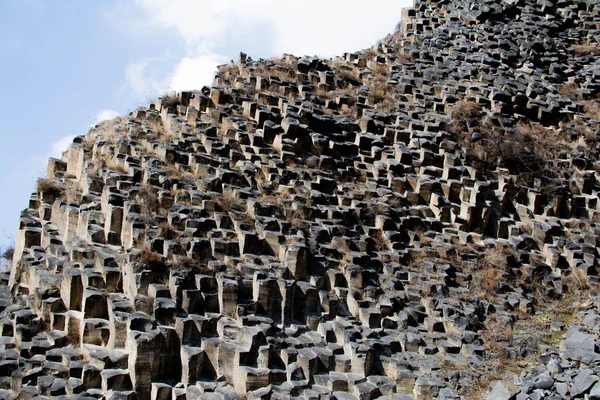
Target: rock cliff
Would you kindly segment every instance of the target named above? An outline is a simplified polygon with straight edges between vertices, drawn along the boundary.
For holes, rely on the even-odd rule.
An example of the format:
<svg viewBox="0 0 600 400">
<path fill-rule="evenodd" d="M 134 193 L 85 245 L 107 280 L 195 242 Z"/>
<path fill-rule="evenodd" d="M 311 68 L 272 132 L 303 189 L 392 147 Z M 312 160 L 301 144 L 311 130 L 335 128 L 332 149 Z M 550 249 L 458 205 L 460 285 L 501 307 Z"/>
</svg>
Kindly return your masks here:
<svg viewBox="0 0 600 400">
<path fill-rule="evenodd" d="M 238 63 L 220 66 L 211 88 L 165 95 L 125 116 L 101 124 L 76 139 L 61 159 L 50 159 L 46 177 L 40 179 L 20 219 L 10 269 L 0 277 L 0 398 L 145 399 L 372 399 L 453 399 L 457 398 L 526 399 L 577 397 L 600 398 L 599 307 L 598 287 L 600 83 L 600 2 L 592 0 L 418 0 L 404 13 L 397 30 L 372 48 L 330 59 L 291 56 L 255 61 L 241 53 Z"/>
</svg>

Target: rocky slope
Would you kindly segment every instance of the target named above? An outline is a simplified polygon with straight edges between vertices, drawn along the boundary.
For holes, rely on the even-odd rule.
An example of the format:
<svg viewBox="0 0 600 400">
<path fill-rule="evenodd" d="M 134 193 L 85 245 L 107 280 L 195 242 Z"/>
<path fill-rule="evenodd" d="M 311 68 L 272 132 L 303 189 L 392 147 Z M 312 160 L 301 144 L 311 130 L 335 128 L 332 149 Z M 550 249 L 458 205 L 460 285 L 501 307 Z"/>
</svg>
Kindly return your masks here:
<svg viewBox="0 0 600 400">
<path fill-rule="evenodd" d="M 123 117 L 101 124 L 77 139 L 60 160 L 53 158 L 21 216 L 11 267 L 0 279 L 0 398 L 214 399 L 233 398 L 427 399 L 482 398 L 497 399 L 600 398 L 598 263 L 600 91 L 600 2 L 592 0 L 418 1 L 403 16 L 398 31 L 367 50 L 328 60 L 294 56 L 254 61 L 241 53 L 239 63 L 221 66 L 211 88 L 167 95 Z"/>
</svg>

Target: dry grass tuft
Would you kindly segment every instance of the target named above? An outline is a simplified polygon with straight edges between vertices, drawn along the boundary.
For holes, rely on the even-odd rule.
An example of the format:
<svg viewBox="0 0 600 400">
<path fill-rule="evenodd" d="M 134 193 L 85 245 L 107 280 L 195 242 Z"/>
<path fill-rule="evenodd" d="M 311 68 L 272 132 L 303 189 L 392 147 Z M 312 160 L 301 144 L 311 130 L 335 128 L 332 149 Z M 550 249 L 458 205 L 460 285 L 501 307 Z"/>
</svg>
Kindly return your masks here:
<svg viewBox="0 0 600 400">
<path fill-rule="evenodd" d="M 553 160 L 561 151 L 570 147 L 565 141 L 551 130 L 547 129 L 538 123 L 529 122 L 531 123 L 518 123 L 516 129 L 516 135 L 522 139 L 516 142 L 518 146 L 529 146 L 530 155 L 523 154 L 523 150 L 518 148 L 513 147 L 508 149 L 512 152 L 514 161 L 529 162 L 536 164 L 543 169 L 541 172 L 547 175 L 550 171 L 546 170 L 546 165 L 549 160 Z M 512 155 L 506 151 L 505 157 Z"/>
<path fill-rule="evenodd" d="M 371 68 L 371 72 L 376 75 L 383 76 L 389 76 L 391 72 L 390 71 L 390 67 L 386 64 L 379 64 L 378 62 L 378 64 Z"/>
<path fill-rule="evenodd" d="M 146 128 L 150 130 L 155 136 L 157 141 L 165 144 L 171 142 L 174 137 L 173 132 L 166 130 L 163 124 L 161 119 L 158 120 L 154 120 L 146 122 Z M 151 143 L 145 142 L 146 146 L 150 146 Z M 155 152 L 154 149 L 151 149 L 153 154 Z"/>
<path fill-rule="evenodd" d="M 582 96 L 579 86 L 575 83 L 566 83 L 558 88 L 558 92 L 562 95 L 566 96 L 575 101 L 579 100 L 583 97 Z"/>
<path fill-rule="evenodd" d="M 371 59 L 377 56 L 378 54 L 378 52 L 376 48 L 372 47 L 371 48 L 363 50 L 362 53 L 363 56 L 367 59 Z"/>
<path fill-rule="evenodd" d="M 562 279 L 569 293 L 574 294 L 580 293 L 590 288 L 586 271 L 582 268 L 572 267 L 567 275 Z"/>
<path fill-rule="evenodd" d="M 411 62 L 415 61 L 416 58 L 413 53 L 407 52 L 402 53 L 398 54 L 398 61 L 403 62 Z"/>
<path fill-rule="evenodd" d="M 378 252 L 388 251 L 389 250 L 388 246 L 386 242 L 386 238 L 381 230 L 377 230 L 371 237 L 373 241 L 375 251 Z"/>
<path fill-rule="evenodd" d="M 496 287 L 497 283 L 501 281 L 505 272 L 500 269 L 495 267 L 486 267 L 480 271 L 476 275 L 476 283 L 479 289 L 483 291 L 483 297 L 487 299 L 493 299 L 496 293 Z"/>
<path fill-rule="evenodd" d="M 328 99 L 331 99 L 336 97 L 336 92 L 333 90 L 328 90 L 324 88 L 320 87 L 312 93 L 314 94 L 312 95 Z"/>
<path fill-rule="evenodd" d="M 507 345 L 512 341 L 513 335 L 513 326 L 500 319 L 497 314 L 492 314 L 487 319 L 484 324 L 485 329 L 482 334 L 482 339 L 487 350 L 497 354 L 502 359 L 506 360 L 507 356 L 505 350 Z"/>
<path fill-rule="evenodd" d="M 60 197 L 64 194 L 65 190 L 63 185 L 57 181 L 51 179 L 39 178 L 36 183 L 36 191 L 48 194 L 54 197 Z"/>
<path fill-rule="evenodd" d="M 161 119 L 157 120 L 150 120 L 145 122 L 145 128 L 150 130 L 158 136 L 164 135 L 166 133 L 165 130 L 164 126 Z"/>
<path fill-rule="evenodd" d="M 178 256 L 172 264 L 174 266 L 186 268 L 191 270 L 195 273 L 199 273 L 207 275 L 214 275 L 216 272 L 212 266 L 202 263 L 198 260 L 185 256 Z"/>
<path fill-rule="evenodd" d="M 516 175 L 521 184 L 532 185 L 535 178 L 552 178 L 556 173 L 551 163 L 561 151 L 570 149 L 570 147 L 559 135 L 537 123 L 518 123 L 514 132 L 506 134 L 495 129 L 488 123 L 484 123 L 478 128 L 481 138 L 475 139 L 463 130 L 467 127 L 456 119 L 453 124 L 453 133 L 473 165 L 485 173 L 495 170 L 498 166 L 508 169 L 512 175 Z M 477 110 L 473 107 L 461 108 L 454 113 L 459 118 L 476 115 Z"/>
<path fill-rule="evenodd" d="M 600 47 L 596 44 L 579 44 L 581 45 L 576 45 L 572 46 L 572 49 L 577 55 L 586 56 L 600 55 Z"/>
<path fill-rule="evenodd" d="M 388 98 L 389 94 L 387 91 L 387 86 L 385 82 L 381 81 L 376 81 L 376 82 L 369 84 L 370 91 L 368 96 L 370 104 L 375 105 L 379 104 Z"/>
<path fill-rule="evenodd" d="M 147 246 L 146 246 L 141 249 L 140 253 L 136 255 L 135 260 L 136 261 L 145 265 L 149 269 L 154 272 L 160 273 L 164 273 L 166 270 L 166 263 L 164 257 L 152 250 Z"/>
<path fill-rule="evenodd" d="M 584 106 L 584 110 L 585 114 L 592 118 L 596 120 L 600 120 L 600 100 L 589 100 L 583 102 Z"/>
<path fill-rule="evenodd" d="M 89 135 L 82 136 L 81 143 L 85 151 L 90 152 L 88 151 L 92 151 L 95 145 L 98 140 L 98 136 L 97 135 L 93 135 L 87 134 Z M 105 121 L 105 125 L 106 124 L 112 127 L 111 122 L 112 121 Z M 114 131 L 114 126 L 113 128 L 113 133 Z"/>
<path fill-rule="evenodd" d="M 165 222 L 159 225 L 157 235 L 161 238 L 166 240 L 173 241 L 177 240 L 180 238 L 181 234 L 174 229 L 171 225 Z"/>
<path fill-rule="evenodd" d="M 161 207 L 160 202 L 158 198 L 158 193 L 157 189 L 150 185 L 146 184 L 141 187 L 137 195 L 138 200 L 142 206 L 144 214 L 149 214 L 147 215 L 155 214 L 159 212 Z"/>
<path fill-rule="evenodd" d="M 475 264 L 463 264 L 463 271 L 472 273 L 473 279 L 473 290 L 481 297 L 493 303 L 496 294 L 497 284 L 503 280 L 506 274 L 507 268 L 506 257 L 514 252 L 509 247 L 502 247 L 500 248 L 486 248 Z"/>
<path fill-rule="evenodd" d="M 180 104 L 180 101 L 177 95 L 169 94 L 168 94 L 161 97 L 161 106 L 164 107 L 174 107 Z"/>
<path fill-rule="evenodd" d="M 235 77 L 240 75 L 240 69 L 238 65 L 234 64 L 226 64 L 224 65 L 218 66 L 218 70 L 220 74 L 223 74 L 230 78 Z"/>
<path fill-rule="evenodd" d="M 114 171 L 118 172 L 122 174 L 126 174 L 128 173 L 128 169 L 123 165 L 116 160 L 112 159 L 106 162 L 106 167 Z"/>
<path fill-rule="evenodd" d="M 220 209 L 220 211 L 228 213 L 233 210 L 241 212 L 244 211 L 245 213 L 245 203 L 242 199 L 236 198 L 234 192 L 225 192 L 217 196 L 213 196 L 213 200 L 216 202 Z"/>
<path fill-rule="evenodd" d="M 306 232 L 310 226 L 308 222 L 304 219 L 305 217 L 304 213 L 302 209 L 298 209 L 286 208 L 285 211 L 285 218 L 292 226 L 298 230 Z"/>
<path fill-rule="evenodd" d="M 481 117 L 482 113 L 481 107 L 473 101 L 460 101 L 455 104 L 451 111 L 451 116 L 453 120 L 459 122 L 463 122 L 467 120 Z"/>
<path fill-rule="evenodd" d="M 359 82 L 360 78 L 358 73 L 359 72 L 354 69 L 344 68 L 345 69 L 341 69 L 337 70 L 336 75 L 337 77 L 346 82 Z"/>
<path fill-rule="evenodd" d="M 430 238 L 425 235 L 425 231 L 420 227 L 416 227 L 414 230 L 415 236 L 418 240 L 421 248 L 430 246 L 431 242 Z"/>
<path fill-rule="evenodd" d="M 14 246 L 11 246 L 7 248 L 2 252 L 2 259 L 6 260 L 7 262 L 11 262 L 13 258 L 15 249 L 14 250 Z"/>
<path fill-rule="evenodd" d="M 255 174 L 254 173 L 254 178 L 257 187 L 265 183 L 266 177 L 262 169 L 261 168 L 257 168 Z"/>
</svg>

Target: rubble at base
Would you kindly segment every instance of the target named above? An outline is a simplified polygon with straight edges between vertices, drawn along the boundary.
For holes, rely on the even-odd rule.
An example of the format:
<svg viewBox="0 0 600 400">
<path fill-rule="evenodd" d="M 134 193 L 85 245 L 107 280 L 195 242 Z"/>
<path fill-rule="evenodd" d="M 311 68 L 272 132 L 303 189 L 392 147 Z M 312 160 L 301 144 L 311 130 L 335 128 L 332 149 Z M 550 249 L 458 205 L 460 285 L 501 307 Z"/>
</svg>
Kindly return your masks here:
<svg viewBox="0 0 600 400">
<path fill-rule="evenodd" d="M 254 61 L 242 54 L 238 63 L 221 66 L 212 87 L 164 96 L 124 117 L 100 124 L 75 141 L 61 159 L 52 159 L 20 218 L 11 269 L 0 277 L 0 399 L 23 399 L 433 399 L 484 398 L 491 399 L 600 398 L 599 310 L 598 284 L 600 84 L 600 2 L 591 0 L 418 1 L 403 14 L 399 29 L 371 49 L 331 59 L 285 55 L 280 59 Z"/>
</svg>

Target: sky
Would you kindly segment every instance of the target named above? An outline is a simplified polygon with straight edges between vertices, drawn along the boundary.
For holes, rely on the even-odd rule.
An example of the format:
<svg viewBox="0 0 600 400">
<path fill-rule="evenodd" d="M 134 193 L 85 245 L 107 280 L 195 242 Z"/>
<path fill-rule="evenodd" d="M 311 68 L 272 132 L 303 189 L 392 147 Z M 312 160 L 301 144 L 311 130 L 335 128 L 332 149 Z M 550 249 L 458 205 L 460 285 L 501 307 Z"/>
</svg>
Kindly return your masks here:
<svg viewBox="0 0 600 400">
<path fill-rule="evenodd" d="M 0 117 L 2 121 L 0 153 L 0 248 L 9 246 L 14 239 L 21 210 L 26 207 L 37 178 L 44 175 L 49 157 L 59 157 L 76 136 L 84 134 L 97 122 L 127 113 L 168 91 L 197 89 L 210 84 L 217 65 L 237 59 L 241 50 L 254 59 L 276 57 L 286 54 L 329 57 L 368 48 L 393 31 L 401 16 L 401 9 L 412 6 L 412 0 L 372 0 L 368 1 L 330 0 L 91 0 L 1 0 L 0 6 Z"/>
</svg>

